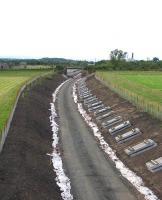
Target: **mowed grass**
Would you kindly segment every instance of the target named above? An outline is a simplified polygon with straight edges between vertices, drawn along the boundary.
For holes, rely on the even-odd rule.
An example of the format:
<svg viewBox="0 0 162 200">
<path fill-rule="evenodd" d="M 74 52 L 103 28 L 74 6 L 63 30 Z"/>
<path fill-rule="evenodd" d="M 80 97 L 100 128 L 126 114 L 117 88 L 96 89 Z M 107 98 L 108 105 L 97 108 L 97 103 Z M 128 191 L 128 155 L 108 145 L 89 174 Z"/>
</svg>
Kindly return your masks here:
<svg viewBox="0 0 162 200">
<path fill-rule="evenodd" d="M 52 70 L 11 70 L 9 71 L 0 71 L 0 131 L 1 133 L 6 124 L 11 111 L 15 101 L 18 93 L 20 89 L 25 83 L 34 78 L 37 76 L 52 72 L 50 71 Z"/>
<path fill-rule="evenodd" d="M 27 65 L 25 66 L 26 68 L 25 69 L 49 69 L 55 68 L 54 64 L 53 66 L 45 65 Z M 13 69 L 18 69 L 16 70 L 20 69 L 18 70 L 24 69 L 24 67 L 22 64 L 22 66 L 20 65 L 18 66 L 14 66 Z"/>
<path fill-rule="evenodd" d="M 103 80 L 110 88 L 117 92 L 122 96 L 132 102 L 139 107 L 153 115 L 158 118 L 162 119 L 162 72 L 143 72 L 139 71 L 133 72 L 128 71 L 120 72 L 109 72 L 100 71 L 96 72 L 96 74 L 99 78 Z"/>
</svg>

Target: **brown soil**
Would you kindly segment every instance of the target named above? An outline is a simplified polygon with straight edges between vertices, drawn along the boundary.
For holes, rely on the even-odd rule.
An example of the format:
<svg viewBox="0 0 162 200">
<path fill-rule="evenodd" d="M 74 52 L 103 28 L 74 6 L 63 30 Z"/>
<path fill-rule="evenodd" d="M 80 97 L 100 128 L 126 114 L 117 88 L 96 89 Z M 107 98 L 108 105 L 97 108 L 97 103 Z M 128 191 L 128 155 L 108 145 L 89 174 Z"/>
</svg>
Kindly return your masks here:
<svg viewBox="0 0 162 200">
<path fill-rule="evenodd" d="M 102 131 L 105 139 L 116 152 L 117 156 L 132 170 L 137 173 L 137 175 L 141 176 L 146 185 L 147 186 L 154 191 L 157 196 L 162 199 L 162 171 L 154 173 L 149 172 L 144 164 L 152 159 L 155 159 L 162 156 L 162 122 L 152 117 L 148 114 L 137 109 L 136 107 L 126 100 L 122 98 L 117 94 L 112 91 L 107 87 L 93 77 L 92 77 L 87 80 L 88 86 L 97 97 L 104 102 L 104 105 L 111 106 L 116 115 L 119 115 L 123 117 L 123 119 L 131 121 L 132 126 L 130 129 L 139 127 L 143 134 L 135 138 L 122 144 L 117 144 L 115 141 L 114 136 L 111 136 L 106 130 Z M 138 143 L 147 138 L 153 139 L 158 145 L 158 146 L 137 156 L 129 158 L 124 152 L 124 149 L 129 146 L 134 145 Z M 99 126 L 101 125 L 97 122 Z M 125 132 L 127 131 L 122 131 Z"/>
<path fill-rule="evenodd" d="M 9 133 L 3 150 L 0 156 L 0 200 L 5 200 L 60 200 L 61 198 L 59 189 L 55 181 L 56 176 L 53 170 L 52 163 L 50 157 L 46 154 L 52 152 L 52 133 L 49 120 L 50 112 L 49 110 L 50 106 L 50 102 L 52 102 L 52 94 L 56 88 L 64 79 L 61 75 L 55 75 L 49 78 L 44 78 L 40 81 L 38 81 L 32 85 L 32 87 L 27 89 L 21 97 L 19 101 Z"/>
</svg>

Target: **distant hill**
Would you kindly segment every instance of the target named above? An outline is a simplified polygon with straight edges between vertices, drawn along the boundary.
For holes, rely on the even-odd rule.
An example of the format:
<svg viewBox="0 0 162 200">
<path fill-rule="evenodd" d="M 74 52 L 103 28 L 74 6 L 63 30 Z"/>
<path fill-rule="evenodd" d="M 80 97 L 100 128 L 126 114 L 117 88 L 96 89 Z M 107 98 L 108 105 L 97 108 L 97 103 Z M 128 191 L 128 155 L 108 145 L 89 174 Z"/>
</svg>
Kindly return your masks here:
<svg viewBox="0 0 162 200">
<path fill-rule="evenodd" d="M 23 62 L 27 64 L 28 65 L 57 65 L 73 67 L 78 66 L 87 66 L 89 62 L 87 61 L 74 60 L 70 59 L 58 58 L 52 58 L 44 57 L 46 58 L 36 59 L 21 59 L 5 58 L 0 58 L 0 62 L 1 64 L 5 63 L 9 65 L 10 67 L 19 65 L 19 64 Z"/>
</svg>

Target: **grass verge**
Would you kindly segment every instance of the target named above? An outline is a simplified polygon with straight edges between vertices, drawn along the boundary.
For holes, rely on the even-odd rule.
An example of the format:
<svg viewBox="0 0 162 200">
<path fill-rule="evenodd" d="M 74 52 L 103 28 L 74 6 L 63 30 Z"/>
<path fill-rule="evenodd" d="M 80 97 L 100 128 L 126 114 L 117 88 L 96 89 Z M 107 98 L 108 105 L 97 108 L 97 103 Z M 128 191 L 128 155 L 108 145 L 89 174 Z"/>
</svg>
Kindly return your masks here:
<svg viewBox="0 0 162 200">
<path fill-rule="evenodd" d="M 26 83 L 34 78 L 38 76 L 44 75 L 50 73 L 52 73 L 52 70 L 44 70 L 46 69 L 40 70 L 41 69 L 37 70 L 37 69 L 32 70 L 26 69 L 28 70 L 12 70 L 0 71 L 0 131 L 1 133 L 6 124 L 11 111 L 15 101 L 18 93 L 21 87 Z"/>
<path fill-rule="evenodd" d="M 121 72 L 115 71 L 117 72 L 96 71 L 96 76 L 101 80 L 110 88 L 131 102 L 144 111 L 149 113 L 153 116 L 157 118 L 162 120 L 162 72 L 145 72 L 137 71 L 133 72 L 127 71 Z"/>
</svg>

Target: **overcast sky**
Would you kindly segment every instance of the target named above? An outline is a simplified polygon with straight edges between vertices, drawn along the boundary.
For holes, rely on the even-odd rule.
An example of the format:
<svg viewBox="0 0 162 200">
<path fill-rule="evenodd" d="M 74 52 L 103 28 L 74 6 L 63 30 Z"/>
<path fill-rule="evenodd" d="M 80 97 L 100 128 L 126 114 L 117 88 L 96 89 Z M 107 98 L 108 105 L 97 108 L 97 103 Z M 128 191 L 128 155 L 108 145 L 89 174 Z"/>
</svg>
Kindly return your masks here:
<svg viewBox="0 0 162 200">
<path fill-rule="evenodd" d="M 116 48 L 121 49 L 130 53 L 134 51 L 135 59 L 146 59 L 156 56 L 162 59 L 162 0 L 0 0 L 0 57 L 60 57 L 84 60 L 84 59 L 93 60 L 108 59 L 110 51 Z"/>
</svg>

